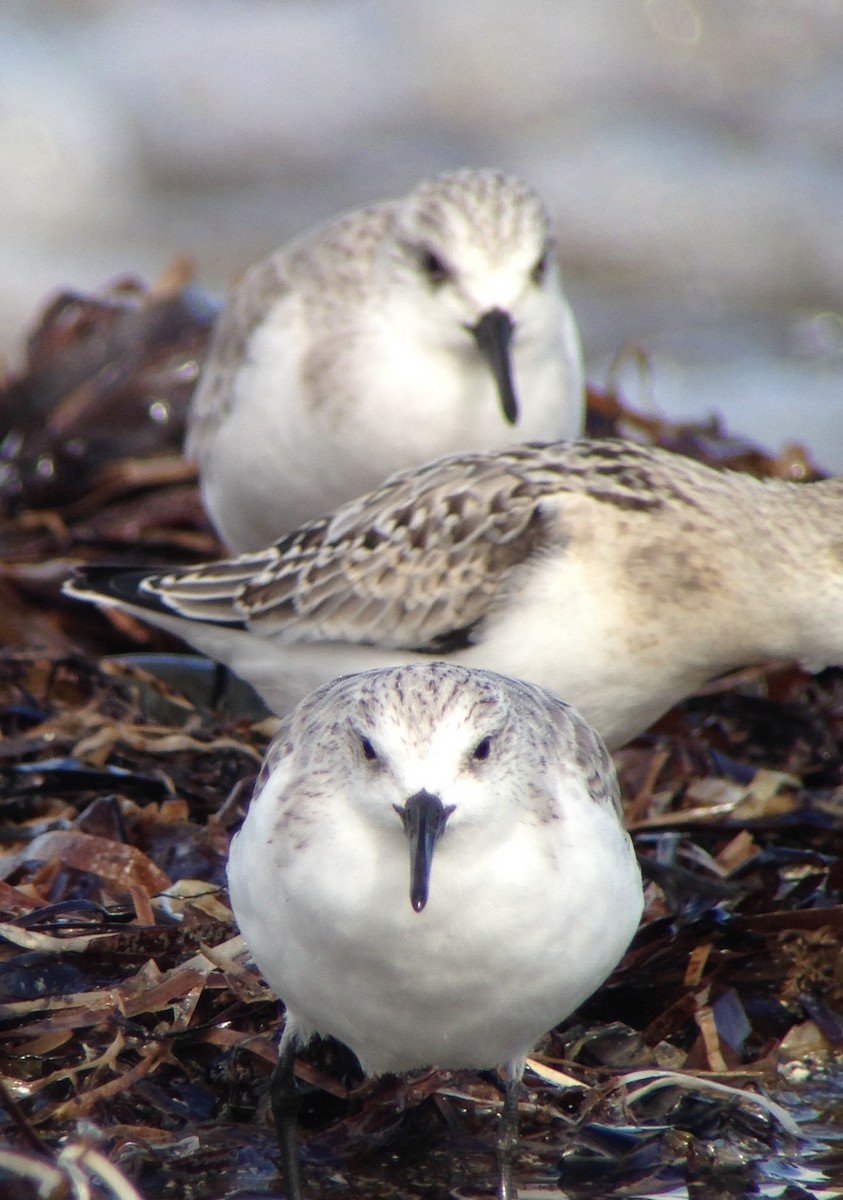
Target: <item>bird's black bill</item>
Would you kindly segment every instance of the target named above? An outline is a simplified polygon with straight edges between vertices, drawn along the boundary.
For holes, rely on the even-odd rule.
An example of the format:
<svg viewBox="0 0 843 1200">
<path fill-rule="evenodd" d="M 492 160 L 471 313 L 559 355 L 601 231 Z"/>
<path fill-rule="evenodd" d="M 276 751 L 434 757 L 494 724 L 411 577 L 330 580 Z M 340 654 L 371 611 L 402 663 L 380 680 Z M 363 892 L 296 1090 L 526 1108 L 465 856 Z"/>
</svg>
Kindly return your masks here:
<svg viewBox="0 0 843 1200">
<path fill-rule="evenodd" d="M 401 819 L 410 845 L 410 898 L 413 909 L 418 913 L 424 908 L 428 900 L 430 876 L 434 848 L 454 807 L 445 807 L 438 797 L 423 790 L 409 798 L 403 807 L 394 806 Z"/>
<path fill-rule="evenodd" d="M 504 414 L 508 422 L 513 425 L 518 421 L 518 406 L 512 378 L 511 351 L 512 334 L 514 326 L 511 317 L 503 309 L 491 309 L 483 315 L 477 323 L 470 328 L 480 350 L 489 365 L 497 385 Z"/>
</svg>

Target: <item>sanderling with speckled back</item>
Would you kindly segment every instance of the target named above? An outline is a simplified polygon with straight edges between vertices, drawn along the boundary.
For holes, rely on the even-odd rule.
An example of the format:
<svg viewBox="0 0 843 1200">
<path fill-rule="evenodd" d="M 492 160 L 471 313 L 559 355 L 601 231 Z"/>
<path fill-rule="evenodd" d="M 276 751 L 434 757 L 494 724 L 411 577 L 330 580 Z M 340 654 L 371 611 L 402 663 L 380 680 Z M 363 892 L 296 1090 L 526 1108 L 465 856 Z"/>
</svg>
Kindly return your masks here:
<svg viewBox="0 0 843 1200">
<path fill-rule="evenodd" d="M 843 663 L 843 479 L 796 483 L 716 470 L 677 454 L 616 440 L 524 446 L 494 453 L 453 456 L 398 475 L 382 487 L 260 552 L 205 565 L 158 571 L 85 567 L 65 586 L 68 593 L 98 604 L 123 609 L 182 638 L 253 684 L 273 711 L 283 715 L 311 689 L 340 674 L 437 657 L 522 678 L 549 688 L 576 706 L 612 748 L 622 744 L 708 680 L 731 669 L 778 660 L 795 661 L 812 670 Z"/>
</svg>

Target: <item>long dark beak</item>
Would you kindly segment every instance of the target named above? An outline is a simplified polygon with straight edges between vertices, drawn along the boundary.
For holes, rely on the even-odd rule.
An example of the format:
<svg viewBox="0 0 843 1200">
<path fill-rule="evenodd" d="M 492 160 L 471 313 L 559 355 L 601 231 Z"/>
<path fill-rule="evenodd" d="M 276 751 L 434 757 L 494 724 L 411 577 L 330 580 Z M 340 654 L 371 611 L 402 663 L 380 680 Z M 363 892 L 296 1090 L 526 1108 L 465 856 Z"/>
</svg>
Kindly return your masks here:
<svg viewBox="0 0 843 1200">
<path fill-rule="evenodd" d="M 497 385 L 504 414 L 508 422 L 513 425 L 517 423 L 518 417 L 517 399 L 513 385 L 510 348 L 514 325 L 510 315 L 503 310 L 495 308 L 486 312 L 474 326 L 469 327 L 481 352 L 489 365 Z"/>
<path fill-rule="evenodd" d="M 409 798 L 403 807 L 395 805 L 395 810 L 401 818 L 410 846 L 410 898 L 413 909 L 418 913 L 424 908 L 428 900 L 430 876 L 434 849 L 453 807 L 445 807 L 438 797 L 423 790 Z"/>
</svg>

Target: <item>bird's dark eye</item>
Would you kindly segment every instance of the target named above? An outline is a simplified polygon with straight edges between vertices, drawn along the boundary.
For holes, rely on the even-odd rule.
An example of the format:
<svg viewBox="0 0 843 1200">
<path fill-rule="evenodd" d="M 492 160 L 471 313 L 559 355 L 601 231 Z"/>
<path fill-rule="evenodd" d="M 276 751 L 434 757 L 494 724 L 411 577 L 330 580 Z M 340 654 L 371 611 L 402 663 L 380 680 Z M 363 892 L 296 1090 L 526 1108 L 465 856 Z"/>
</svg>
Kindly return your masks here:
<svg viewBox="0 0 843 1200">
<path fill-rule="evenodd" d="M 446 264 L 432 250 L 426 249 L 422 252 L 420 259 L 420 265 L 423 272 L 427 277 L 430 283 L 434 285 L 442 285 L 450 276 L 450 271 Z"/>
<path fill-rule="evenodd" d="M 370 740 L 364 736 L 360 736 L 360 740 L 361 748 L 366 759 L 372 761 L 377 760 L 378 756 L 376 751 Z"/>
<path fill-rule="evenodd" d="M 532 269 L 531 276 L 533 283 L 540 287 L 546 277 L 550 263 L 550 250 L 545 250 Z"/>
<path fill-rule="evenodd" d="M 484 760 L 488 758 L 491 750 L 491 738 L 487 736 L 478 743 L 473 752 L 473 758 L 476 760 Z"/>
</svg>

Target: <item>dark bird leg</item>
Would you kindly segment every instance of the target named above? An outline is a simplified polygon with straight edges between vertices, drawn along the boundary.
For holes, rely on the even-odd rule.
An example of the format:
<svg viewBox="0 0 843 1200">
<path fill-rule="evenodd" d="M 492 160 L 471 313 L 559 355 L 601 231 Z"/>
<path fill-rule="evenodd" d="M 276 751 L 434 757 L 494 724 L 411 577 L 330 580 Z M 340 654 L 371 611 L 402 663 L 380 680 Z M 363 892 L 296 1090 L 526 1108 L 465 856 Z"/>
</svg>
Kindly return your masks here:
<svg viewBox="0 0 843 1200">
<path fill-rule="evenodd" d="M 212 710 L 216 710 L 222 707 L 228 687 L 230 676 L 228 668 L 221 663 L 215 662 L 213 668 L 209 705 Z"/>
<path fill-rule="evenodd" d="M 294 1071 L 296 1045 L 294 1039 L 290 1039 L 282 1048 L 270 1080 L 270 1098 L 280 1156 L 281 1175 L 286 1189 L 287 1200 L 304 1200 L 303 1188 L 297 1141 L 297 1118 L 301 1098 Z"/>
<path fill-rule="evenodd" d="M 507 1066 L 505 1080 L 504 1103 L 499 1125 L 497 1142 L 498 1186 L 498 1200 L 517 1200 L 517 1192 L 513 1180 L 513 1164 L 519 1141 L 518 1130 L 518 1103 L 522 1089 L 523 1067 L 516 1072 Z"/>
</svg>

